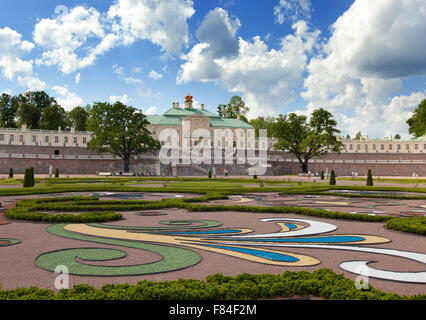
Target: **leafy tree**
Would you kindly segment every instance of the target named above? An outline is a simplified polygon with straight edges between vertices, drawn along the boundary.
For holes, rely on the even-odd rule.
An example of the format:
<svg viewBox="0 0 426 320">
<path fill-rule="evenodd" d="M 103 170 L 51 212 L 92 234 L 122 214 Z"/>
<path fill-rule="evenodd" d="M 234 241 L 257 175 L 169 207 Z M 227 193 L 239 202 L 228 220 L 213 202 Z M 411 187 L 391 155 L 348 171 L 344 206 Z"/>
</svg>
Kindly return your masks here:
<svg viewBox="0 0 426 320">
<path fill-rule="evenodd" d="M 424 136 L 426 133 L 426 99 L 423 99 L 418 106 L 414 111 L 412 117 L 407 120 L 407 124 L 409 125 L 409 133 L 415 136 L 416 138 Z"/>
<path fill-rule="evenodd" d="M 366 183 L 367 186 L 373 186 L 373 180 L 371 170 L 370 168 L 368 171 Z"/>
<path fill-rule="evenodd" d="M 44 108 L 42 112 L 40 123 L 40 129 L 53 130 L 57 130 L 59 126 L 60 128 L 65 129 L 68 127 L 67 120 L 66 110 L 57 104 L 53 104 Z"/>
<path fill-rule="evenodd" d="M 347 140 L 351 140 L 351 138 L 349 134 L 347 134 L 346 139 Z"/>
<path fill-rule="evenodd" d="M 336 185 L 336 179 L 334 170 L 332 170 L 330 176 L 329 184 L 332 185 Z"/>
<path fill-rule="evenodd" d="M 49 106 L 56 104 L 56 100 L 43 91 L 35 91 L 37 92 L 28 91 L 27 93 L 21 94 L 17 97 L 18 103 L 17 115 L 20 124 L 26 124 L 28 128 L 36 129 L 40 129 L 40 120 L 44 109 Z"/>
<path fill-rule="evenodd" d="M 90 110 L 90 106 L 83 107 L 79 106 L 77 106 L 72 110 L 68 113 L 68 117 L 70 125 L 76 129 L 78 131 L 86 131 L 86 122 L 89 115 Z"/>
<path fill-rule="evenodd" d="M 272 127 L 273 135 L 279 142 L 275 145 L 276 149 L 289 151 L 298 159 L 302 166 L 302 172 L 308 173 L 308 163 L 311 158 L 318 156 L 320 157 L 325 155 L 329 152 L 340 152 L 343 143 L 338 140 L 336 135 L 341 132 L 336 127 L 337 123 L 329 112 L 321 108 L 312 112 L 311 118 L 308 123 L 306 116 L 293 113 L 284 116 L 280 115 Z"/>
<path fill-rule="evenodd" d="M 259 138 L 259 130 L 262 129 L 266 129 L 267 131 L 267 137 L 272 137 L 272 128 L 274 121 L 275 123 L 275 118 L 270 116 L 269 116 L 265 118 L 263 117 L 259 117 L 255 119 L 250 120 L 249 124 L 255 129 L 255 136 Z"/>
<path fill-rule="evenodd" d="M 361 140 L 362 135 L 361 132 L 357 132 L 355 136 L 354 140 Z"/>
<path fill-rule="evenodd" d="M 249 110 L 249 107 L 245 105 L 245 103 L 241 97 L 239 96 L 233 96 L 230 100 L 228 104 L 224 105 L 225 104 L 220 104 L 217 109 L 218 111 L 219 116 L 226 118 L 235 118 L 233 119 L 240 117 L 240 119 L 248 123 L 247 114 Z"/>
<path fill-rule="evenodd" d="M 135 108 L 127 106 L 120 102 L 112 104 L 105 102 L 96 102 L 93 106 L 89 114 L 87 121 L 87 129 L 94 134 L 88 144 L 88 148 L 99 153 L 108 152 L 123 159 L 124 163 L 124 172 L 129 172 L 130 160 L 136 156 L 144 153 L 157 151 L 160 147 L 160 143 L 151 137 L 151 132 L 146 128 L 149 123 L 146 118 L 142 113 L 136 112 Z"/>
<path fill-rule="evenodd" d="M 15 118 L 16 118 L 18 106 L 18 99 L 15 97 L 10 96 L 9 94 L 3 93 L 0 98 L 0 125 L 1 127 L 10 128 L 16 128 Z"/>
<path fill-rule="evenodd" d="M 394 139 L 398 140 L 402 138 L 401 137 L 399 134 L 396 134 L 394 137 Z"/>
</svg>

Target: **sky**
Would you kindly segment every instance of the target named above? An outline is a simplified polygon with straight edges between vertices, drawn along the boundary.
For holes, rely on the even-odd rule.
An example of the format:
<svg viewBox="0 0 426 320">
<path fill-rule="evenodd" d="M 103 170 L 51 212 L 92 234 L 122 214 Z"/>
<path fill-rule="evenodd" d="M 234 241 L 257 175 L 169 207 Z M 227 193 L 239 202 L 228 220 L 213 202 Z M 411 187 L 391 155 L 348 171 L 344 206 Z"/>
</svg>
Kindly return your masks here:
<svg viewBox="0 0 426 320">
<path fill-rule="evenodd" d="M 349 134 L 353 137 L 359 131 L 371 138 L 375 138 L 399 134 L 405 138 L 409 137 L 406 121 L 426 95 L 426 2 L 421 0 L 148 0 L 3 0 L 0 15 L 0 91 L 14 95 L 31 90 L 43 90 L 55 98 L 66 110 L 100 101 L 114 102 L 119 101 L 142 110 L 146 114 L 161 114 L 171 108 L 173 101 L 182 104 L 188 92 L 194 97 L 194 106 L 205 104 L 206 109 L 215 112 L 219 104 L 225 104 L 235 95 L 241 96 L 250 109 L 249 118 L 272 116 L 293 112 L 309 116 L 314 109 L 325 108 L 333 114 L 343 135 Z"/>
</svg>

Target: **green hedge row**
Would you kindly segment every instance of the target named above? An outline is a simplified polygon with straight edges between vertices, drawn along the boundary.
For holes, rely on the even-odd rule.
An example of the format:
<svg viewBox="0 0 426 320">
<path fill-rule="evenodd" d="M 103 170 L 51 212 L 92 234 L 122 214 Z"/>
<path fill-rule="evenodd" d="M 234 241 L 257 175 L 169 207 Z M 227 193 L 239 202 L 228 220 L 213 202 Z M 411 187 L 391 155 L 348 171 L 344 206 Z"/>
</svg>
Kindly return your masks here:
<svg viewBox="0 0 426 320">
<path fill-rule="evenodd" d="M 122 214 L 113 212 L 84 212 L 77 214 L 52 214 L 41 212 L 35 212 L 31 211 L 32 207 L 16 207 L 10 209 L 6 211 L 5 216 L 10 219 L 30 221 L 38 222 L 61 223 L 80 223 L 101 222 L 116 221 L 122 219 Z"/>
<path fill-rule="evenodd" d="M 399 231 L 421 235 L 426 235 L 426 217 L 396 217 L 389 219 L 386 223 L 386 228 L 394 230 Z"/>
<path fill-rule="evenodd" d="M 280 275 L 268 274 L 261 274 L 255 275 L 246 273 L 233 277 L 217 274 L 207 277 L 205 281 L 184 279 L 173 281 L 165 281 L 157 282 L 144 280 L 135 285 L 123 284 L 107 284 L 98 289 L 88 285 L 77 285 L 70 289 L 63 289 L 57 292 L 47 289 L 41 289 L 37 287 L 0 291 L 0 300 L 220 300 L 263 299 L 274 298 L 278 296 L 282 297 L 303 296 L 314 296 L 332 300 L 426 300 L 426 295 L 404 296 L 393 293 L 387 293 L 371 287 L 365 290 L 356 289 L 353 281 L 328 269 L 321 269 L 310 273 L 306 271 L 294 272 L 287 271 Z"/>
</svg>

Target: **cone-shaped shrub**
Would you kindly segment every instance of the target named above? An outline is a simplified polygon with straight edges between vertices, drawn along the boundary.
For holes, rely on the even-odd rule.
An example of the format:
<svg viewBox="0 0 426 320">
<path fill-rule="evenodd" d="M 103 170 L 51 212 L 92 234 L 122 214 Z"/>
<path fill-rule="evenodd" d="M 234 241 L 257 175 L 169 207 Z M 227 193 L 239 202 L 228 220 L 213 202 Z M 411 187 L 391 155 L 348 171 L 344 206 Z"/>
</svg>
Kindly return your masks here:
<svg viewBox="0 0 426 320">
<path fill-rule="evenodd" d="M 25 172 L 24 178 L 23 185 L 24 188 L 31 187 L 32 187 L 32 183 L 31 178 L 30 169 L 26 169 Z"/>
<path fill-rule="evenodd" d="M 12 179 L 13 177 L 13 170 L 14 169 L 10 168 L 9 173 L 9 179 Z"/>
<path fill-rule="evenodd" d="M 35 186 L 34 170 L 34 169 L 32 166 L 29 170 L 30 174 L 31 187 Z"/>
<path fill-rule="evenodd" d="M 321 174 L 320 176 L 322 181 L 323 180 L 325 179 L 324 171 L 322 169 Z"/>
<path fill-rule="evenodd" d="M 334 170 L 332 170 L 330 175 L 330 179 L 329 184 L 332 185 L 336 185 L 336 180 Z"/>
<path fill-rule="evenodd" d="M 60 169 L 56 168 L 55 173 L 55 178 L 59 178 L 59 170 Z"/>
<path fill-rule="evenodd" d="M 212 173 L 210 169 L 208 173 L 208 178 L 212 178 Z"/>
<path fill-rule="evenodd" d="M 366 185 L 369 186 L 373 186 L 373 180 L 371 170 L 370 168 L 368 171 Z"/>
<path fill-rule="evenodd" d="M 253 179 L 257 179 L 257 175 L 255 175 L 257 174 L 253 175 Z"/>
</svg>

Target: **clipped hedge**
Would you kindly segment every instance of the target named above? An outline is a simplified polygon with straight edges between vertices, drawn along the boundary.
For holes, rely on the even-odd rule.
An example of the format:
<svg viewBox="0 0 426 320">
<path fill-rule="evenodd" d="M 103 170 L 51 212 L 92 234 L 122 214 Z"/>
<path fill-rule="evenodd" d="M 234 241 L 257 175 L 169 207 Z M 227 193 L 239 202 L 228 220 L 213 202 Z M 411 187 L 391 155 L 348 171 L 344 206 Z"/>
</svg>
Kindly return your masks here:
<svg viewBox="0 0 426 320">
<path fill-rule="evenodd" d="M 386 222 L 386 228 L 394 230 L 399 231 L 421 235 L 426 235 L 426 217 L 393 217 Z"/>
<path fill-rule="evenodd" d="M 225 276 L 221 274 L 216 274 L 208 277 L 203 281 L 199 280 L 181 279 L 174 281 L 164 281 L 158 282 L 143 280 L 134 285 L 124 284 L 107 284 L 98 289 L 86 284 L 76 285 L 71 289 L 63 289 L 57 292 L 49 289 L 41 289 L 35 287 L 0 291 L 0 300 L 145 300 L 222 300 L 263 299 L 274 298 L 278 296 L 282 297 L 303 296 L 310 295 L 332 300 L 426 300 L 426 295 L 404 296 L 393 293 L 387 293 L 371 287 L 366 290 L 357 290 L 353 281 L 328 269 L 320 269 L 311 273 L 306 271 L 294 272 L 288 271 L 278 275 L 270 274 L 252 274 L 244 273 L 235 277 Z"/>
</svg>

